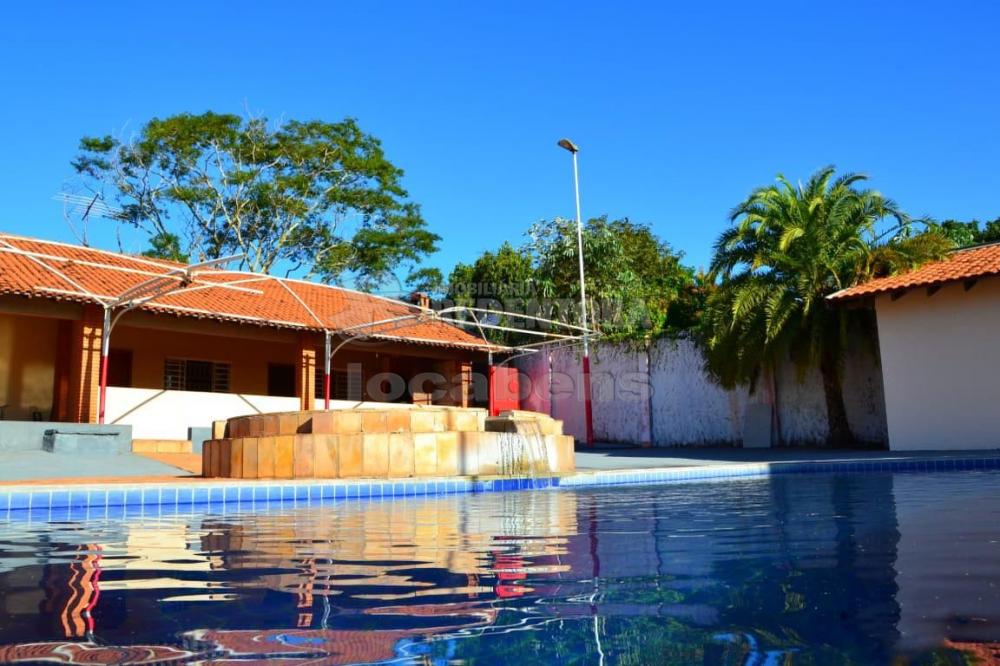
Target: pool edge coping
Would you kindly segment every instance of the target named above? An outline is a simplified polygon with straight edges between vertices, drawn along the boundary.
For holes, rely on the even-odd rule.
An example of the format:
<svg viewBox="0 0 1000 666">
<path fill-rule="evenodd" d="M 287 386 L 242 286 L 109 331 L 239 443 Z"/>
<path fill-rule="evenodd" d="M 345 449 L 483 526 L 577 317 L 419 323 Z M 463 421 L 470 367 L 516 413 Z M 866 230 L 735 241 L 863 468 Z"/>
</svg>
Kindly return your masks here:
<svg viewBox="0 0 1000 666">
<path fill-rule="evenodd" d="M 813 460 L 719 463 L 715 464 L 605 470 L 579 470 L 570 474 L 512 478 L 442 477 L 388 479 L 226 480 L 209 479 L 178 482 L 117 482 L 113 484 L 13 484 L 0 486 L 0 519 L 8 519 L 13 515 L 55 510 L 163 507 L 237 505 L 277 502 L 312 502 L 399 498 L 514 491 L 716 481 L 766 477 L 774 474 L 968 471 L 1000 469 L 1000 452 L 985 454 L 963 452 L 954 456 L 829 460 Z"/>
</svg>

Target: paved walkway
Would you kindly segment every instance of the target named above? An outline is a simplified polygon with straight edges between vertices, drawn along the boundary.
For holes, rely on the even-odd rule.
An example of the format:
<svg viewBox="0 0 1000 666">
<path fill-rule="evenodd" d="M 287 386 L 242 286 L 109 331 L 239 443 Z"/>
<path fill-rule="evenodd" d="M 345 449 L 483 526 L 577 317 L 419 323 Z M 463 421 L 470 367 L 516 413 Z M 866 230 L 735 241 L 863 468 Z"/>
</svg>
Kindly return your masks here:
<svg viewBox="0 0 1000 666">
<path fill-rule="evenodd" d="M 82 455 L 56 454 L 40 450 L 36 451 L 0 451 L 0 483 L 92 478 L 118 478 L 135 480 L 135 477 L 173 477 L 190 474 L 187 470 L 136 454 L 94 454 Z"/>
<path fill-rule="evenodd" d="M 1000 456 L 1000 450 L 976 451 L 924 451 L 902 452 L 859 450 L 833 451 L 826 449 L 795 448 L 759 449 L 725 448 L 636 448 L 597 444 L 592 450 L 577 444 L 576 463 L 578 470 L 619 470 L 721 465 L 749 463 L 831 462 L 917 459 Z"/>
</svg>

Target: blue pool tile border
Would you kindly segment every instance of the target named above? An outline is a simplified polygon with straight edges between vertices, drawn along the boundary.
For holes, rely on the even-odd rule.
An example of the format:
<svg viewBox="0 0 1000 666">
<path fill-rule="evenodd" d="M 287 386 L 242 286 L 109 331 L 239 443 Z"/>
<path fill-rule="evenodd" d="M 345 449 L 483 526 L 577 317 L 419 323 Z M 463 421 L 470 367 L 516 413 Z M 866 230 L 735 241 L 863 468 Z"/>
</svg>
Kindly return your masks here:
<svg viewBox="0 0 1000 666">
<path fill-rule="evenodd" d="M 594 487 L 621 485 L 682 483 L 740 479 L 785 474 L 910 472 L 932 472 L 1000 469 L 1000 455 L 870 459 L 722 464 L 698 466 L 576 472 L 566 476 L 478 479 L 466 477 L 373 480 L 241 481 L 216 481 L 110 486 L 0 486 L 0 519 L 19 517 L 44 520 L 159 515 L 166 513 L 225 508 L 257 510 L 270 505 L 305 506 L 435 495 Z"/>
<path fill-rule="evenodd" d="M 15 486 L 0 487 L 0 520 L 18 515 L 49 520 L 103 516 L 150 515 L 154 511 L 175 509 L 179 511 L 232 506 L 251 508 L 271 504 L 299 506 L 315 505 L 346 501 L 366 501 L 406 497 L 556 488 L 561 484 L 558 477 L 507 479 L 436 478 L 379 480 L 235 481 L 170 483 L 115 487 L 82 485 L 73 487 Z"/>
</svg>

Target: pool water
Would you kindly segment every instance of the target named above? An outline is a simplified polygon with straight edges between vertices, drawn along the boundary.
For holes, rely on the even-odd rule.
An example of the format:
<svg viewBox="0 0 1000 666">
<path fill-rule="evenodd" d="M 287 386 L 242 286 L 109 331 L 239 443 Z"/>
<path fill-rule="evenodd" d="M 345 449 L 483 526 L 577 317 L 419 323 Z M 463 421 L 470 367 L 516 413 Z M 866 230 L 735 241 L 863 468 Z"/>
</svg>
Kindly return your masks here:
<svg viewBox="0 0 1000 666">
<path fill-rule="evenodd" d="M 0 661 L 53 659 L 63 663 L 161 663 L 402 664 L 960 664 L 964 656 L 996 654 L 1000 633 L 1000 471 L 925 474 L 786 475 L 754 480 L 582 490 L 556 490 L 330 503 L 319 506 L 270 504 L 242 511 L 230 505 L 196 507 L 173 514 L 79 521 L 63 514 L 41 522 L 15 516 L 0 525 Z"/>
</svg>

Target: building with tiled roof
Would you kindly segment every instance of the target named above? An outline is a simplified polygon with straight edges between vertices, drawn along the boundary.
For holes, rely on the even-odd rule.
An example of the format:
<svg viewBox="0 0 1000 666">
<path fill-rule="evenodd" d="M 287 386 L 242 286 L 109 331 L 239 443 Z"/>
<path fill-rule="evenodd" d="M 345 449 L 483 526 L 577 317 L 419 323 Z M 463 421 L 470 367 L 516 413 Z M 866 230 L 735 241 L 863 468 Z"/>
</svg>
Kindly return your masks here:
<svg viewBox="0 0 1000 666">
<path fill-rule="evenodd" d="M 877 279 L 839 291 L 828 297 L 832 301 L 845 301 L 871 297 L 883 294 L 894 294 L 898 297 L 908 290 L 923 287 L 935 289 L 950 283 L 967 282 L 1000 275 L 1000 243 L 957 250 L 944 260 L 930 263 L 913 270 L 900 274 Z"/>
<path fill-rule="evenodd" d="M 485 357 L 490 348 L 481 338 L 444 321 L 416 305 L 329 285 L 210 267 L 186 274 L 179 263 L 0 233 L 0 418 L 92 423 L 97 421 L 100 347 L 106 308 L 113 316 L 108 352 L 106 422 L 132 425 L 136 439 L 185 439 L 187 427 L 206 426 L 214 420 L 249 412 L 312 408 L 323 392 L 323 359 L 328 336 L 336 349 L 330 379 L 332 398 L 354 402 L 362 400 L 468 405 L 472 363 Z M 151 284 L 158 296 L 147 300 Z"/>
<path fill-rule="evenodd" d="M 847 307 L 873 307 L 876 314 L 890 448 L 895 450 L 1000 449 L 1000 344 L 1000 243 L 957 250 L 945 258 L 902 274 L 876 279 L 835 293 L 828 297 L 832 304 Z"/>
</svg>

